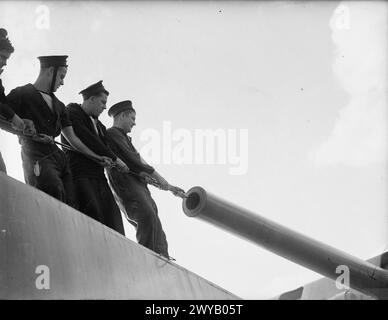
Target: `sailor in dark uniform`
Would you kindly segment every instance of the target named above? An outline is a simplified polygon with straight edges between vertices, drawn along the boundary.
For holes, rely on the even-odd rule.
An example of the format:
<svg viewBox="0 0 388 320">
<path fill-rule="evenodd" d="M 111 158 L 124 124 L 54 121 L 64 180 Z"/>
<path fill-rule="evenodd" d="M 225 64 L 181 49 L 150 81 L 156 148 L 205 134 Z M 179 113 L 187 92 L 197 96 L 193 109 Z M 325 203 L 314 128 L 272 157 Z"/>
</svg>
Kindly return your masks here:
<svg viewBox="0 0 388 320">
<path fill-rule="evenodd" d="M 14 112 L 22 118 L 33 120 L 36 131 L 42 138 L 38 141 L 23 137 L 18 139 L 22 147 L 21 151 L 25 182 L 39 189 L 61 201 L 74 206 L 71 174 L 64 152 L 53 143 L 55 137 L 62 133 L 67 139 L 72 147 L 80 151 L 96 157 L 106 165 L 110 164 L 110 160 L 98 156 L 84 145 L 74 133 L 65 105 L 53 94 L 63 84 L 67 71 L 67 56 L 40 56 L 40 73 L 34 84 L 29 84 L 13 89 L 7 97 L 7 101 Z"/>
<path fill-rule="evenodd" d="M 7 104 L 4 86 L 3 88 L 1 77 L 0 80 L 0 114 L 3 118 L 11 123 L 13 128 L 22 131 L 26 128 L 25 127 L 23 120 L 17 115 L 15 113 Z M 0 76 L 3 71 L 3 67 L 5 67 L 10 56 L 14 52 L 14 48 L 11 43 L 7 36 L 7 30 L 0 28 Z M 7 173 L 6 172 L 6 167 L 2 157 L 1 152 L 0 153 L 0 171 Z"/>
<path fill-rule="evenodd" d="M 66 151 L 73 177 L 78 207 L 80 211 L 124 235 L 124 229 L 120 211 L 116 203 L 105 176 L 103 167 L 89 158 L 77 153 L 70 151 Z M 106 130 L 103 124 L 98 120 L 98 116 L 106 109 L 106 104 L 109 93 L 104 87 L 101 80 L 80 92 L 83 98 L 83 104 L 72 103 L 68 105 L 68 112 L 75 132 L 82 141 L 86 145 L 98 155 L 109 157 L 122 170 L 128 170 L 125 164 L 110 150 L 105 141 Z M 62 138 L 63 143 L 67 143 L 65 137 Z"/>
<path fill-rule="evenodd" d="M 135 224 L 136 228 L 136 236 L 139 243 L 157 253 L 169 258 L 168 245 L 158 214 L 158 209 L 147 186 L 146 180 L 150 177 L 158 182 L 162 189 L 166 190 L 170 190 L 177 193 L 185 193 L 182 189 L 171 185 L 143 160 L 133 145 L 130 137 L 127 136 L 135 124 L 136 113 L 132 106 L 132 102 L 128 100 L 115 104 L 110 108 L 108 113 L 114 120 L 113 126 L 107 130 L 107 141 L 112 151 L 123 160 L 130 170 L 139 176 L 128 173 L 124 173 L 119 171 L 115 168 L 108 169 L 108 179 L 121 209 L 125 214 L 130 223 Z"/>
</svg>

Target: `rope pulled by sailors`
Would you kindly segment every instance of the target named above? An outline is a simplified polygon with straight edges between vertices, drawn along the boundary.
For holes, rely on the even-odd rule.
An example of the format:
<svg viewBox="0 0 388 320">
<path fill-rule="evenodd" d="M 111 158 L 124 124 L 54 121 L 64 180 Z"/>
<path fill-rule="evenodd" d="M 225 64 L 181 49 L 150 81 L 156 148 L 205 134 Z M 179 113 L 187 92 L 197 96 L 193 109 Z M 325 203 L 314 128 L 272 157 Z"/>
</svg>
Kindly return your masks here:
<svg viewBox="0 0 388 320">
<path fill-rule="evenodd" d="M 0 116 L 0 128 L 8 132 L 16 135 L 20 137 L 30 139 L 36 142 L 46 144 L 55 144 L 62 147 L 64 149 L 80 154 L 101 165 L 102 165 L 101 161 L 93 156 L 85 153 L 81 151 L 74 149 L 72 146 L 58 142 L 54 138 L 47 135 L 41 134 L 37 134 L 33 128 L 33 124 L 31 120 L 27 119 L 23 119 L 26 125 L 23 131 L 13 128 L 11 123 Z M 112 162 L 112 164 L 104 167 L 108 170 L 115 168 L 122 172 L 128 173 L 139 178 L 146 183 L 152 185 L 160 190 L 169 191 L 175 196 L 182 198 L 182 199 L 187 198 L 183 189 L 177 188 L 170 185 L 166 186 L 162 186 L 156 179 L 148 175 L 139 174 L 130 170 L 131 169 L 124 170 L 116 164 Z M 34 173 L 37 177 L 40 175 L 41 169 L 40 162 L 49 157 L 60 150 L 59 148 L 53 152 L 36 161 L 34 165 Z"/>
</svg>

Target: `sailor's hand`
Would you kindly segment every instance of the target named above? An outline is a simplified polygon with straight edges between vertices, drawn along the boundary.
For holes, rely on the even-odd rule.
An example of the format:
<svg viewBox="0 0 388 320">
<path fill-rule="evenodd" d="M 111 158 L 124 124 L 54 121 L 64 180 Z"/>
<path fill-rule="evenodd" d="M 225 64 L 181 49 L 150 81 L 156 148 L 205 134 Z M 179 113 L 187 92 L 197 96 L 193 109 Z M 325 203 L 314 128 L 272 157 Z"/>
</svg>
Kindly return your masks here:
<svg viewBox="0 0 388 320">
<path fill-rule="evenodd" d="M 169 190 L 169 186 L 170 186 L 168 182 L 163 178 L 162 177 L 158 177 L 158 182 L 162 190 Z"/>
<path fill-rule="evenodd" d="M 29 119 L 22 119 L 24 123 L 24 127 L 23 132 L 26 136 L 27 135 L 31 136 L 36 134 L 37 133 L 34 125 L 33 121 Z"/>
<path fill-rule="evenodd" d="M 169 186 L 169 191 L 170 191 L 176 196 L 180 196 L 178 197 L 184 198 L 185 196 L 185 191 L 182 189 L 176 186 L 170 185 Z"/>
<path fill-rule="evenodd" d="M 48 144 L 53 143 L 54 143 L 54 141 L 53 137 L 40 133 L 42 134 L 40 134 L 33 136 L 33 140 L 39 142 Z"/>
<path fill-rule="evenodd" d="M 140 172 L 139 175 L 143 178 L 145 183 L 150 184 L 154 184 L 154 182 L 156 182 L 154 178 L 147 173 L 145 172 Z"/>
<path fill-rule="evenodd" d="M 158 172 L 154 171 L 152 175 L 153 178 L 156 179 L 156 180 L 158 184 L 162 190 L 168 190 L 169 184 Z"/>
<path fill-rule="evenodd" d="M 100 156 L 99 159 L 101 165 L 105 167 L 111 167 L 113 164 L 113 160 L 111 158 L 104 156 Z"/>
<path fill-rule="evenodd" d="M 24 131 L 25 127 L 25 124 L 23 120 L 16 114 L 14 114 L 13 119 L 12 117 L 11 122 L 12 128 L 20 131 Z"/>
<path fill-rule="evenodd" d="M 125 173 L 129 172 L 129 169 L 125 163 L 119 158 L 117 158 L 115 163 L 118 168 L 121 172 L 127 172 Z"/>
</svg>

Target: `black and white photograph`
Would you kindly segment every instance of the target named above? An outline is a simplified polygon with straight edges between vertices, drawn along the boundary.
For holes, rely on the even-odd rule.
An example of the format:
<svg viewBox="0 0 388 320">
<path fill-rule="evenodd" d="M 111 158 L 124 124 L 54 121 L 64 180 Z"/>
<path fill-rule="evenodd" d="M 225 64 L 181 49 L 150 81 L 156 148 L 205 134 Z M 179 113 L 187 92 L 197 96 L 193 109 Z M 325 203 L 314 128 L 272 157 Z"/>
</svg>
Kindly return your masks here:
<svg viewBox="0 0 388 320">
<path fill-rule="evenodd" d="M 246 300 L 388 300 L 388 190 L 387 186 L 388 34 L 388 1 L 85 1 L 0 1 L 0 300 L 148 300 L 141 312 L 146 316 L 189 317 L 193 315 L 241 315 Z M 179 300 L 191 302 L 185 306 L 172 303 Z M 160 306 L 157 301 L 172 301 Z"/>
</svg>

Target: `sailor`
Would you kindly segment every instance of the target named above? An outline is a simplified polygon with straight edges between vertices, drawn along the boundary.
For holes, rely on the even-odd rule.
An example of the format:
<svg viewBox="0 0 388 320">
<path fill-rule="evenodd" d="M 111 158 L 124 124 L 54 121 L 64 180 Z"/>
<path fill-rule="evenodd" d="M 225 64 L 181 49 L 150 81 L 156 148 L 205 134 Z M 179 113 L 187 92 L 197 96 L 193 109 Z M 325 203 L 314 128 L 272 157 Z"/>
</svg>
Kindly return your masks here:
<svg viewBox="0 0 388 320">
<path fill-rule="evenodd" d="M 149 165 L 143 160 L 133 145 L 131 139 L 127 134 L 130 133 L 135 124 L 136 118 L 136 113 L 130 100 L 117 103 L 109 109 L 108 113 L 113 119 L 113 126 L 107 130 L 107 141 L 112 151 L 126 163 L 131 172 L 127 173 L 121 172 L 115 168 L 108 169 L 108 178 L 116 199 L 121 209 L 125 214 L 128 221 L 136 226 L 136 235 L 138 242 L 142 245 L 169 259 L 168 244 L 158 214 L 158 209 L 155 202 L 152 197 L 146 182 L 152 179 L 158 183 L 162 189 L 185 193 L 182 189 L 171 185 Z"/>
<path fill-rule="evenodd" d="M 0 114 L 3 118 L 11 123 L 13 128 L 22 131 L 25 129 L 25 125 L 23 121 L 7 104 L 4 86 L 3 88 L 1 77 L 0 80 Z M 7 36 L 8 34 L 6 30 L 0 27 L 0 75 L 2 74 L 3 70 L 7 63 L 7 61 L 12 53 L 14 52 L 14 48 L 11 43 Z M 1 152 L 0 153 L 0 171 L 7 173 L 6 172 L 6 167 L 2 157 Z"/>
<path fill-rule="evenodd" d="M 104 167 L 81 154 L 70 151 L 66 151 L 73 177 L 78 207 L 80 211 L 124 235 L 124 229 L 120 211 L 116 203 L 113 195 L 110 189 L 104 173 Z M 68 112 L 75 132 L 82 141 L 86 145 L 98 155 L 108 157 L 112 160 L 114 165 L 118 166 L 122 170 L 128 170 L 125 164 L 110 150 L 105 141 L 106 127 L 97 119 L 105 109 L 109 93 L 104 87 L 101 80 L 80 92 L 83 98 L 82 104 L 72 103 L 68 104 Z M 67 144 L 66 137 L 62 136 L 62 142 Z"/>
<path fill-rule="evenodd" d="M 63 83 L 67 72 L 67 55 L 38 57 L 40 64 L 40 72 L 34 84 L 30 83 L 13 89 L 6 98 L 13 111 L 21 117 L 32 120 L 37 133 L 42 137 L 38 141 L 24 137 L 19 137 L 19 142 L 22 147 L 21 153 L 24 173 L 26 183 L 39 189 L 61 201 L 74 206 L 72 182 L 71 174 L 64 152 L 53 143 L 55 137 L 62 133 L 67 139 L 72 147 L 80 151 L 96 157 L 105 165 L 109 165 L 109 159 L 96 155 L 81 142 L 75 134 L 65 106 L 54 94 Z"/>
</svg>

